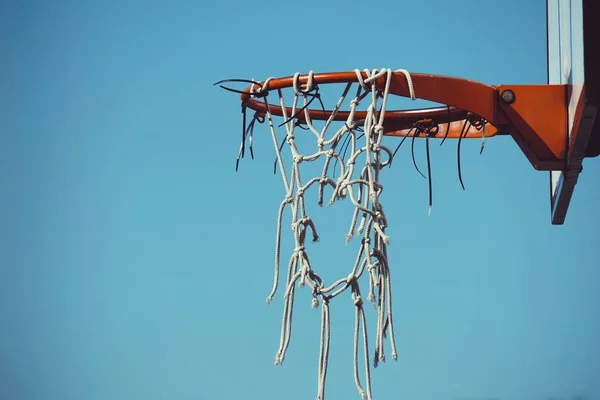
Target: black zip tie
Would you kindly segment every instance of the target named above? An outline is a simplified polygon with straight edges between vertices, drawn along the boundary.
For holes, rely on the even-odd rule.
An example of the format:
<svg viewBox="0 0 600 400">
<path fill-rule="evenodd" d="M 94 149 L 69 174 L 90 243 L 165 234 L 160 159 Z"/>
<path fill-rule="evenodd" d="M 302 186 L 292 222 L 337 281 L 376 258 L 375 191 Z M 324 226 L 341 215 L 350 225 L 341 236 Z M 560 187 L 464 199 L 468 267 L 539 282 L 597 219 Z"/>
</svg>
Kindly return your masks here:
<svg viewBox="0 0 600 400">
<path fill-rule="evenodd" d="M 415 122 L 415 127 L 417 128 L 417 132 L 422 132 L 426 135 L 425 137 L 427 168 L 428 176 L 427 174 L 428 183 L 429 205 L 428 215 L 431 215 L 432 205 L 432 173 L 430 152 L 430 148 L 429 139 L 436 136 L 439 131 L 439 126 L 431 119 L 427 119 Z"/>
<path fill-rule="evenodd" d="M 429 137 L 427 133 L 426 140 L 426 154 L 427 162 L 428 178 L 429 200 L 429 206 L 428 215 L 431 215 L 432 205 L 432 180 L 430 156 Z"/>
<path fill-rule="evenodd" d="M 401 146 L 406 139 L 411 133 L 415 129 L 414 125 L 406 134 L 401 141 L 395 150 L 392 155 L 392 157 L 394 157 Z M 390 162 L 390 166 L 391 168 L 391 164 Z"/>
<path fill-rule="evenodd" d="M 255 113 L 252 120 L 248 126 L 247 131 L 247 135 L 249 139 L 249 147 L 250 153 L 252 160 L 254 160 L 253 145 L 253 135 L 255 123 L 258 121 L 260 123 L 264 123 L 265 119 L 265 118 L 260 116 L 259 112 L 255 112 Z"/>
<path fill-rule="evenodd" d="M 260 83 L 253 80 L 241 79 L 227 79 L 216 82 L 213 86 L 219 85 L 219 87 L 225 90 L 236 93 L 241 94 L 247 94 L 252 96 L 256 98 L 260 98 L 268 96 L 268 90 L 263 91 L 259 92 L 249 92 L 245 90 L 239 90 L 227 87 L 221 84 L 227 82 L 234 82 L 249 83 L 261 87 Z"/>
<path fill-rule="evenodd" d="M 315 96 L 316 96 L 321 106 L 323 113 L 324 118 L 327 119 L 327 115 L 324 104 L 322 101 L 320 94 L 318 93 L 318 89 L 317 87 L 317 92 Z"/>
<path fill-rule="evenodd" d="M 254 84 L 258 86 L 261 86 L 260 82 L 254 81 L 255 80 L 243 79 L 223 79 L 225 80 L 221 80 L 213 84 L 213 86 L 228 82 L 234 82 L 249 83 Z"/>
<path fill-rule="evenodd" d="M 486 140 L 485 133 L 485 129 L 483 129 L 482 134 L 482 140 L 479 154 L 481 155 L 483 153 L 485 146 L 485 138 Z"/>
<path fill-rule="evenodd" d="M 253 132 L 254 124 L 257 120 L 261 123 L 264 122 L 264 118 L 261 119 L 257 111 L 254 115 L 252 120 L 248 126 L 246 125 L 247 119 L 246 111 L 247 109 L 245 104 L 242 104 L 242 135 L 241 148 L 236 159 L 236 165 L 235 167 L 236 173 L 239 169 L 240 159 L 245 157 L 246 138 L 249 137 L 249 149 L 252 160 L 254 159 L 253 146 Z M 239 90 L 227 87 L 221 84 L 228 82 L 247 83 L 257 86 L 262 89 L 262 87 L 260 83 L 253 80 L 243 79 L 224 79 L 213 84 L 213 86 L 219 85 L 220 88 L 232 92 L 240 94 L 246 94 L 256 98 L 263 98 L 268 96 L 268 90 L 257 92 L 250 92 L 247 90 Z"/>
<path fill-rule="evenodd" d="M 450 120 L 450 107 L 448 104 L 447 108 L 448 116 L 447 127 L 446 132 L 440 144 L 441 147 L 449 135 L 451 121 Z"/>
<path fill-rule="evenodd" d="M 260 116 L 261 115 L 256 111 L 250 123 L 246 126 L 247 117 L 246 112 L 246 107 L 243 103 L 242 107 L 243 119 L 242 140 L 241 147 L 236 160 L 236 173 L 239 168 L 240 159 L 245 158 L 245 142 L 247 138 L 249 141 L 249 149 L 251 157 L 254 161 L 253 144 L 253 137 L 254 127 L 256 122 L 263 123 L 265 120 L 265 118 Z"/>
<path fill-rule="evenodd" d="M 461 130 L 460 136 L 458 142 L 457 151 L 457 155 L 458 171 L 459 181 L 461 185 L 463 190 L 465 190 L 465 188 L 464 183 L 462 178 L 461 163 L 461 144 L 463 137 L 466 137 L 471 125 L 471 121 L 467 118 L 465 121 Z M 466 128 L 468 124 L 468 127 L 465 132 L 465 126 Z"/>
<path fill-rule="evenodd" d="M 245 154 L 245 143 L 247 131 L 247 127 L 246 122 L 247 122 L 246 105 L 242 103 L 241 109 L 242 107 L 242 116 L 243 114 L 242 122 L 243 126 L 242 127 L 242 143 L 241 154 L 241 158 L 244 158 Z"/>
<path fill-rule="evenodd" d="M 254 161 L 253 144 L 253 130 L 252 130 L 249 136 L 249 149 L 252 161 L 253 159 Z"/>
<path fill-rule="evenodd" d="M 481 145 L 480 152 L 479 154 L 481 155 L 484 149 L 485 145 L 485 124 L 487 123 L 482 117 L 476 116 L 473 115 L 470 120 L 473 127 L 475 127 L 478 131 L 482 131 L 482 140 Z"/>
<path fill-rule="evenodd" d="M 419 174 L 425 179 L 427 179 L 423 173 L 420 170 L 417 164 L 414 150 L 414 146 L 416 137 L 420 134 L 420 130 L 419 132 L 418 128 L 412 138 L 411 145 L 411 153 L 413 164 Z"/>
<path fill-rule="evenodd" d="M 305 125 L 301 124 L 299 120 L 297 120 L 294 125 L 299 128 L 303 130 L 309 130 L 311 129 L 307 126 L 303 126 Z"/>
<path fill-rule="evenodd" d="M 341 158 L 343 162 L 344 160 L 345 162 L 345 157 L 347 150 L 350 145 L 350 141 L 351 133 L 347 133 L 344 138 L 341 146 L 342 152 Z M 338 157 L 335 157 L 335 159 L 333 169 L 333 178 L 335 178 L 338 161 Z"/>
<path fill-rule="evenodd" d="M 246 133 L 246 105 L 242 103 L 241 107 L 242 117 L 242 134 L 241 147 L 238 153 L 238 155 L 236 159 L 236 164 L 235 168 L 236 172 L 238 171 L 240 159 L 244 157 Z"/>
<path fill-rule="evenodd" d="M 280 154 L 283 148 L 286 141 L 287 135 L 284 137 L 279 147 L 279 154 Z M 278 160 L 276 156 L 274 163 L 274 175 L 276 175 L 277 166 L 277 162 Z"/>
<path fill-rule="evenodd" d="M 346 123 L 346 127 L 350 130 L 348 132 L 352 132 L 357 131 L 355 132 L 360 132 L 362 133 L 358 136 L 357 136 L 356 140 L 360 140 L 364 135 L 364 132 L 361 127 L 350 128 Z M 345 155 L 350 145 L 349 138 L 350 140 L 351 134 L 352 133 L 348 133 L 348 134 L 344 140 L 346 142 L 345 146 L 346 146 L 343 152 L 342 158 L 345 162 Z M 345 147 L 343 143 L 342 147 Z M 337 157 L 335 162 L 337 163 Z"/>
<path fill-rule="evenodd" d="M 312 96 L 311 97 L 307 104 L 305 105 L 293 115 L 279 125 L 278 127 L 280 127 L 284 125 L 297 118 L 304 110 L 308 108 L 315 98 L 318 99 L 322 108 L 324 116 L 326 117 L 326 111 L 323 103 L 320 97 L 319 90 L 317 86 L 313 89 L 316 93 L 305 92 L 301 90 L 302 95 Z"/>
</svg>

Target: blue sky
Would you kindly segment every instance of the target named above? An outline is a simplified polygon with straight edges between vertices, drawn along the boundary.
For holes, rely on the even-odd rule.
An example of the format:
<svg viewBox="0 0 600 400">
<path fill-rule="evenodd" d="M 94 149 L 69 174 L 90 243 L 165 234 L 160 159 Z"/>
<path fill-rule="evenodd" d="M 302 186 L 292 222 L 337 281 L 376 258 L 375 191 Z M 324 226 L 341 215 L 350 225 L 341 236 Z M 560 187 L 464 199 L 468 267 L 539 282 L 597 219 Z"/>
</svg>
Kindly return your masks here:
<svg viewBox="0 0 600 400">
<path fill-rule="evenodd" d="M 243 159 L 239 173 L 234 171 L 241 122 L 237 96 L 211 86 L 219 79 L 287 76 L 296 72 L 388 68 L 466 77 L 489 83 L 546 83 L 545 1 L 492 1 L 274 2 L 81 1 L 31 2 L 3 0 L 0 5 L 0 186 L 3 192 L 0 213 L 0 398 L 8 400 L 254 399 L 307 399 L 315 397 L 320 313 L 311 309 L 309 292 L 299 293 L 292 345 L 283 368 L 272 365 L 278 341 L 282 304 L 281 293 L 270 307 L 263 302 L 271 287 L 276 212 L 284 193 L 279 176 L 272 176 L 273 153 L 266 126 L 258 126 L 255 139 L 256 160 Z M 456 174 L 455 142 L 432 148 L 435 202 L 432 216 L 427 216 L 427 183 L 413 170 L 407 146 L 384 178 L 386 211 L 391 239 L 389 254 L 394 282 L 394 309 L 399 358 L 373 371 L 374 399 L 455 400 L 538 400 L 600 397 L 600 273 L 597 250 L 600 159 L 587 159 L 564 226 L 550 225 L 548 173 L 535 171 L 510 138 L 489 139 L 482 157 L 476 140 L 463 147 L 463 170 L 467 191 L 461 191 Z M 328 398 L 358 398 L 351 376 L 352 306 L 348 298 L 332 303 L 332 353 L 327 388 Z M 315 263 L 327 267 L 328 276 L 347 276 L 343 238 L 348 216 L 329 209 L 319 211 L 321 242 L 314 245 Z"/>
</svg>

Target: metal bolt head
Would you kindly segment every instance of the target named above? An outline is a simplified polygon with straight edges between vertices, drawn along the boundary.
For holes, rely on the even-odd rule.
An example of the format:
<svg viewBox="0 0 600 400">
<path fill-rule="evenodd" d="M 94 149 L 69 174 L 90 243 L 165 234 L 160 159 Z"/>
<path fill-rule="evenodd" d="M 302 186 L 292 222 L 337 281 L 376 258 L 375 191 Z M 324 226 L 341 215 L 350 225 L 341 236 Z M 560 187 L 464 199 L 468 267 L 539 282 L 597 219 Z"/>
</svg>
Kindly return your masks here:
<svg viewBox="0 0 600 400">
<path fill-rule="evenodd" d="M 501 93 L 501 97 L 504 102 L 508 104 L 513 104 L 516 98 L 515 93 L 511 90 L 507 89 L 509 90 L 505 90 Z"/>
</svg>

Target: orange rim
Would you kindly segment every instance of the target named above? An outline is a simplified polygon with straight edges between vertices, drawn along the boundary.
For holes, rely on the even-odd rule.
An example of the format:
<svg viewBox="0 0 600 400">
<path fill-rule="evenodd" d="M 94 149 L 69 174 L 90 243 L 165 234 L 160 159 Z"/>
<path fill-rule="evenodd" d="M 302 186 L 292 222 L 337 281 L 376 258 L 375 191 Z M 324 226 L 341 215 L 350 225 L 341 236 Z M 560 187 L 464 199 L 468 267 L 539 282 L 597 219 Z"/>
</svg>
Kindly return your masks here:
<svg viewBox="0 0 600 400">
<path fill-rule="evenodd" d="M 407 110 L 387 110 L 384 125 L 385 134 L 391 136 L 416 136 L 415 130 L 410 130 L 416 122 L 425 119 L 433 120 L 439 128 L 438 136 L 453 139 L 483 137 L 483 129 L 472 130 L 465 135 L 461 129 L 469 120 L 469 116 L 485 122 L 485 136 L 489 137 L 500 134 L 511 135 L 535 168 L 541 170 L 558 170 L 564 168 L 566 161 L 566 85 L 511 85 L 491 86 L 478 82 L 460 78 L 428 74 L 410 73 L 416 98 L 447 105 L 442 107 Z M 289 76 L 256 83 L 242 91 L 241 97 L 242 105 L 264 115 L 269 111 L 272 115 L 283 116 L 283 111 L 279 105 L 267 103 L 268 94 L 272 90 L 294 87 L 294 76 Z M 358 82 L 355 71 L 313 74 L 313 81 L 316 85 Z M 388 94 L 405 97 L 410 95 L 407 79 L 402 72 L 395 72 L 392 77 Z M 313 120 L 325 120 L 331 116 L 333 110 L 309 109 L 305 113 Z M 339 110 L 332 120 L 341 121 L 348 119 L 349 111 Z M 376 89 L 382 93 L 386 83 L 386 75 L 376 79 Z M 355 121 L 365 120 L 366 111 L 357 111 L 354 115 Z M 308 80 L 308 75 L 298 76 L 298 84 L 305 85 Z M 294 116 L 299 122 L 305 122 L 304 112 Z M 252 92 L 264 85 L 264 89 L 260 94 Z M 286 108 L 286 115 L 292 115 L 292 109 Z M 363 79 L 368 78 L 367 73 L 361 72 Z"/>
<path fill-rule="evenodd" d="M 392 136 L 412 136 L 410 131 L 416 122 L 425 119 L 432 119 L 439 125 L 443 135 L 449 138 L 459 138 L 461 133 L 460 123 L 466 123 L 467 116 L 470 112 L 490 122 L 486 127 L 486 136 L 490 137 L 499 133 L 491 123 L 495 118 L 495 88 L 478 82 L 458 78 L 427 74 L 412 73 L 411 78 L 417 98 L 448 105 L 439 107 L 401 110 L 387 110 L 384 126 L 384 134 Z M 269 110 L 271 114 L 282 117 L 284 113 L 279 104 L 265 104 L 270 91 L 294 87 L 294 76 L 269 80 L 266 86 L 264 81 L 246 88 L 240 97 L 243 105 L 263 115 Z M 316 85 L 350 83 L 358 83 L 355 71 L 313 74 L 313 81 Z M 409 98 L 409 90 L 406 78 L 402 73 L 395 73 L 391 83 L 390 94 Z M 306 111 L 312 120 L 327 120 L 334 111 L 311 108 Z M 332 120 L 337 121 L 346 121 L 351 112 L 338 110 Z M 367 115 L 366 111 L 356 111 L 353 118 L 357 121 L 364 120 Z M 383 91 L 386 77 L 377 78 L 376 86 L 378 90 Z M 253 91 L 262 86 L 267 96 L 253 96 Z M 465 137 L 471 138 L 482 137 L 481 133 L 474 130 Z M 307 83 L 308 75 L 303 75 L 298 78 L 300 86 Z M 294 116 L 301 123 L 306 122 L 304 112 Z M 286 107 L 285 115 L 292 115 L 292 107 Z M 364 80 L 369 76 L 364 72 L 360 72 Z"/>
</svg>

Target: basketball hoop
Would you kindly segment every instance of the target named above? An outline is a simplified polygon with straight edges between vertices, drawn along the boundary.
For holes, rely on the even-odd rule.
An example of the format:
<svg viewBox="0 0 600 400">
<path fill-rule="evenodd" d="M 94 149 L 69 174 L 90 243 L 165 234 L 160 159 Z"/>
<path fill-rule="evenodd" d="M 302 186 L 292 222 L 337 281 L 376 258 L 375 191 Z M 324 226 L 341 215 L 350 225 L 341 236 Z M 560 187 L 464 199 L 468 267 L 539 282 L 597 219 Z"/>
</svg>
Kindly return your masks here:
<svg viewBox="0 0 600 400">
<path fill-rule="evenodd" d="M 383 188 L 381 176 L 384 167 L 391 165 L 398 147 L 408 138 L 425 140 L 428 165 L 426 176 L 429 180 L 429 212 L 432 206 L 431 171 L 429 159 L 430 139 L 456 139 L 458 143 L 459 179 L 464 189 L 460 167 L 460 147 L 463 139 L 482 139 L 481 152 L 486 139 L 498 135 L 511 135 L 537 170 L 562 169 L 565 162 L 565 133 L 561 128 L 566 122 L 565 91 L 563 85 L 515 85 L 491 86 L 464 79 L 383 69 L 319 74 L 311 73 L 283 78 L 270 78 L 261 82 L 231 79 L 218 82 L 221 87 L 240 94 L 243 117 L 242 139 L 236 167 L 245 154 L 247 140 L 253 157 L 252 142 L 256 122 L 268 124 L 285 193 L 278 212 L 273 288 L 266 301 L 273 299 L 280 284 L 282 218 L 286 208 L 291 211 L 294 249 L 289 259 L 284 288 L 284 306 L 280 343 L 275 359 L 275 365 L 283 363 L 290 342 L 292 313 L 296 287 L 308 286 L 312 293 L 313 307 L 321 306 L 321 342 L 319 360 L 317 398 L 323 400 L 329 352 L 330 301 L 348 291 L 355 307 L 354 352 L 354 378 L 359 394 L 367 400 L 372 398 L 366 318 L 360 282 L 369 285 L 366 300 L 373 303 L 378 313 L 373 363 L 375 367 L 386 359 L 384 341 L 388 338 L 392 358 L 397 359 L 392 309 L 391 277 L 387 249 L 390 240 L 386 233 L 388 225 L 381 199 Z M 357 256 L 349 274 L 327 286 L 310 261 L 305 243 L 307 235 L 318 241 L 316 223 L 310 216 L 305 195 L 308 190 L 317 190 L 319 205 L 348 201 L 354 208 L 346 238 L 348 243 L 358 235 Z M 388 110 L 390 96 L 429 100 L 446 106 L 409 110 Z M 323 105 L 320 88 L 325 85 L 342 85 L 342 92 L 335 106 L 328 111 Z M 297 127 L 316 138 L 312 153 L 301 153 L 296 143 Z M 301 173 L 303 164 L 322 162 L 321 174 L 306 179 Z M 364 357 L 364 387 L 359 374 L 359 345 L 361 334 Z M 382 142 L 385 136 L 402 138 L 395 151 Z M 245 83 L 250 85 L 241 91 L 225 85 Z M 286 166 L 282 154 L 288 148 L 292 163 Z M 332 164 L 340 165 L 339 177 L 334 177 Z M 292 102 L 286 104 L 284 91 L 291 92 Z M 248 123 L 247 115 L 250 109 L 255 112 Z M 274 96 L 277 102 L 269 102 Z"/>
</svg>

